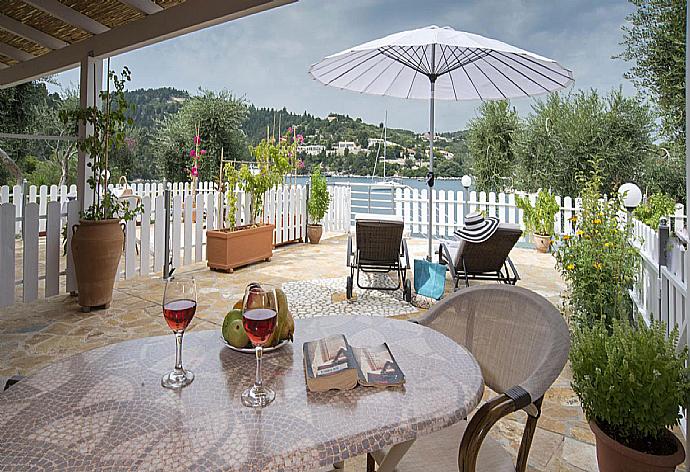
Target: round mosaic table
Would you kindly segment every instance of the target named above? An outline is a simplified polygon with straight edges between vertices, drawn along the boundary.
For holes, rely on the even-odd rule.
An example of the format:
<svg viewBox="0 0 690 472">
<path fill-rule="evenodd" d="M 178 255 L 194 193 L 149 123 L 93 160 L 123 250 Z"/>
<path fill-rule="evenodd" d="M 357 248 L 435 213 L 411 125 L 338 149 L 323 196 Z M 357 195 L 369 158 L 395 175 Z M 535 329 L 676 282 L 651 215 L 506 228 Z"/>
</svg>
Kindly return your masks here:
<svg viewBox="0 0 690 472">
<path fill-rule="evenodd" d="M 51 365 L 0 394 L 0 469 L 75 470 L 166 470 L 287 471 L 316 470 L 351 457 L 405 442 L 448 426 L 466 417 L 480 401 L 484 383 L 477 362 L 466 350 L 439 333 L 411 322 L 369 317 L 328 317 L 297 321 L 295 343 L 264 356 L 264 382 L 277 392 L 276 401 L 261 411 L 242 407 L 239 395 L 253 381 L 255 357 L 225 348 L 218 331 L 191 332 L 184 337 L 184 365 L 195 372 L 195 382 L 178 392 L 161 388 L 159 379 L 174 363 L 174 339 L 172 335 L 128 341 L 83 353 Z M 342 332 L 354 347 L 387 343 L 406 376 L 405 386 L 386 389 L 359 387 L 350 391 L 311 393 L 306 390 L 301 349 L 303 342 Z"/>
</svg>

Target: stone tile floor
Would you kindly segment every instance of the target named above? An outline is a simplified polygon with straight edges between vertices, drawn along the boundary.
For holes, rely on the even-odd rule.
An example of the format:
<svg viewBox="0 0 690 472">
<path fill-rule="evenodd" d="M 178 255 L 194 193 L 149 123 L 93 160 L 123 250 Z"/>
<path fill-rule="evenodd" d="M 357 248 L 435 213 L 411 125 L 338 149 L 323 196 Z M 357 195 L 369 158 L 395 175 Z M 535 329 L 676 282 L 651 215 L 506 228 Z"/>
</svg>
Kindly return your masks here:
<svg viewBox="0 0 690 472">
<path fill-rule="evenodd" d="M 141 337 L 170 334 L 159 309 L 164 286 L 159 278 L 152 277 L 118 281 L 110 309 L 81 313 L 75 299 L 66 294 L 0 310 L 0 377 L 8 377 L 16 374 L 27 375 L 59 359 L 111 343 Z M 228 274 L 209 271 L 203 263 L 187 266 L 178 272 L 193 274 L 197 280 L 199 292 L 199 306 L 190 330 L 217 329 L 230 305 L 242 295 L 245 286 L 252 281 L 264 281 L 278 285 L 285 282 L 343 277 L 347 274 L 344 259 L 347 238 L 341 235 L 327 239 L 317 246 L 300 244 L 277 249 L 271 262 L 253 265 Z M 567 367 L 545 398 L 543 412 L 530 454 L 530 471 L 597 471 L 592 435 L 583 417 L 578 402 L 569 385 L 570 374 Z M 518 248 L 510 254 L 522 276 L 520 285 L 536 291 L 556 304 L 560 303 L 559 295 L 564 286 L 554 267 L 553 257 Z M 515 414 L 499 423 L 490 433 L 514 454 L 518 450 L 525 414 Z M 420 258 L 425 253 L 426 243 L 422 240 L 410 240 L 410 252 Z M 348 470 L 365 470 L 363 458 L 357 458 L 347 464 Z M 406 314 L 399 317 L 408 319 L 416 314 Z"/>
</svg>

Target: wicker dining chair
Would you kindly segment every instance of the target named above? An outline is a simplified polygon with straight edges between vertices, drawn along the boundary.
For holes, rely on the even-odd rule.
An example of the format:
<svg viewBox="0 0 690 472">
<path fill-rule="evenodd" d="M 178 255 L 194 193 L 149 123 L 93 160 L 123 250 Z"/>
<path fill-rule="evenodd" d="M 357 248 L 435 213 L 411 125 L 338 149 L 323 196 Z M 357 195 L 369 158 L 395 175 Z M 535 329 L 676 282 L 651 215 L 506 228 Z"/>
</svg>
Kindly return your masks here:
<svg viewBox="0 0 690 472">
<path fill-rule="evenodd" d="M 499 395 L 483 404 L 469 420 L 429 435 L 418 438 L 396 468 L 398 472 L 424 471 L 497 472 L 521 472 L 526 470 L 528 457 L 545 393 L 561 373 L 569 354 L 570 342 L 568 327 L 557 309 L 547 300 L 534 292 L 520 287 L 505 285 L 481 285 L 460 290 L 437 304 L 415 322 L 432 328 L 446 335 L 468 349 L 479 363 L 486 385 Z M 500 444 L 487 436 L 490 429 L 501 418 L 521 409 L 528 414 L 515 465 L 510 455 Z M 368 470 L 373 470 L 374 457 L 368 456 Z"/>
</svg>

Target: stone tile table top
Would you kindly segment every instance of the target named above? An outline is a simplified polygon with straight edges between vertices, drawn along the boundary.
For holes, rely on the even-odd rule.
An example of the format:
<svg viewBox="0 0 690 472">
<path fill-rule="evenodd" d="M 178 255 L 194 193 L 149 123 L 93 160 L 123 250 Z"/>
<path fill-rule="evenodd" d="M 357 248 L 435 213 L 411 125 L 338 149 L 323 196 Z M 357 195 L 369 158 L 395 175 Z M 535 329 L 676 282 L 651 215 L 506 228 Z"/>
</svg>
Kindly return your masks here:
<svg viewBox="0 0 690 472">
<path fill-rule="evenodd" d="M 128 341 L 85 352 L 48 366 L 0 394 L 0 470 L 35 468 L 45 470 L 155 470 L 300 471 L 312 470 L 442 429 L 466 417 L 475 408 L 483 393 L 483 381 L 478 364 L 464 348 L 433 330 L 409 322 L 382 318 L 340 316 L 297 321 L 295 343 L 263 356 L 264 383 L 277 391 L 276 401 L 261 411 L 241 406 L 240 393 L 254 381 L 255 357 L 225 348 L 218 331 L 191 332 L 184 339 L 184 365 L 195 372 L 195 382 L 178 392 L 161 388 L 160 379 L 174 364 L 174 339 L 172 335 Z M 372 346 L 386 341 L 406 376 L 405 386 L 386 389 L 359 387 L 349 391 L 314 393 L 306 391 L 301 343 L 337 333 L 344 333 L 353 346 Z"/>
</svg>

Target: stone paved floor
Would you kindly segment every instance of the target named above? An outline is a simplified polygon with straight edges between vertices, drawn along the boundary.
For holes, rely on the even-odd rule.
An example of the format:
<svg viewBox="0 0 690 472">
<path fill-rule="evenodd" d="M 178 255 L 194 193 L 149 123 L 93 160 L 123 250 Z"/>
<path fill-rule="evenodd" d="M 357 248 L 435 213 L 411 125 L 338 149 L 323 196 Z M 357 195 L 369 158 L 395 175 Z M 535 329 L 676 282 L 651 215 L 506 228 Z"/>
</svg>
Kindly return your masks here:
<svg viewBox="0 0 690 472">
<path fill-rule="evenodd" d="M 160 303 L 164 285 L 158 278 L 138 278 L 117 282 L 111 309 L 81 313 L 75 299 L 65 294 L 0 310 L 0 377 L 8 377 L 16 374 L 27 375 L 57 360 L 73 354 L 123 340 L 170 333 L 161 315 Z M 344 261 L 346 237 L 338 236 L 323 241 L 318 246 L 296 245 L 277 249 L 271 262 L 258 264 L 227 274 L 211 272 L 202 264 L 191 265 L 178 272 L 191 273 L 196 277 L 199 289 L 199 306 L 190 330 L 217 329 L 230 305 L 242 295 L 244 287 L 251 281 L 263 281 L 278 284 L 294 281 L 344 277 L 347 273 Z M 578 402 L 569 385 L 570 374 L 567 367 L 551 390 L 547 393 L 529 461 L 531 471 L 597 471 L 592 434 L 583 419 Z M 553 267 L 552 256 L 538 254 L 528 249 L 515 249 L 511 255 L 523 278 L 519 285 L 535 290 L 557 305 L 563 284 Z M 516 414 L 501 422 L 490 433 L 514 454 L 518 447 L 524 415 Z M 421 257 L 425 251 L 425 240 L 411 240 L 410 247 L 411 254 Z M 365 470 L 362 457 L 347 463 L 348 470 Z M 404 318 L 414 317 L 415 313 L 400 316 Z"/>
</svg>

